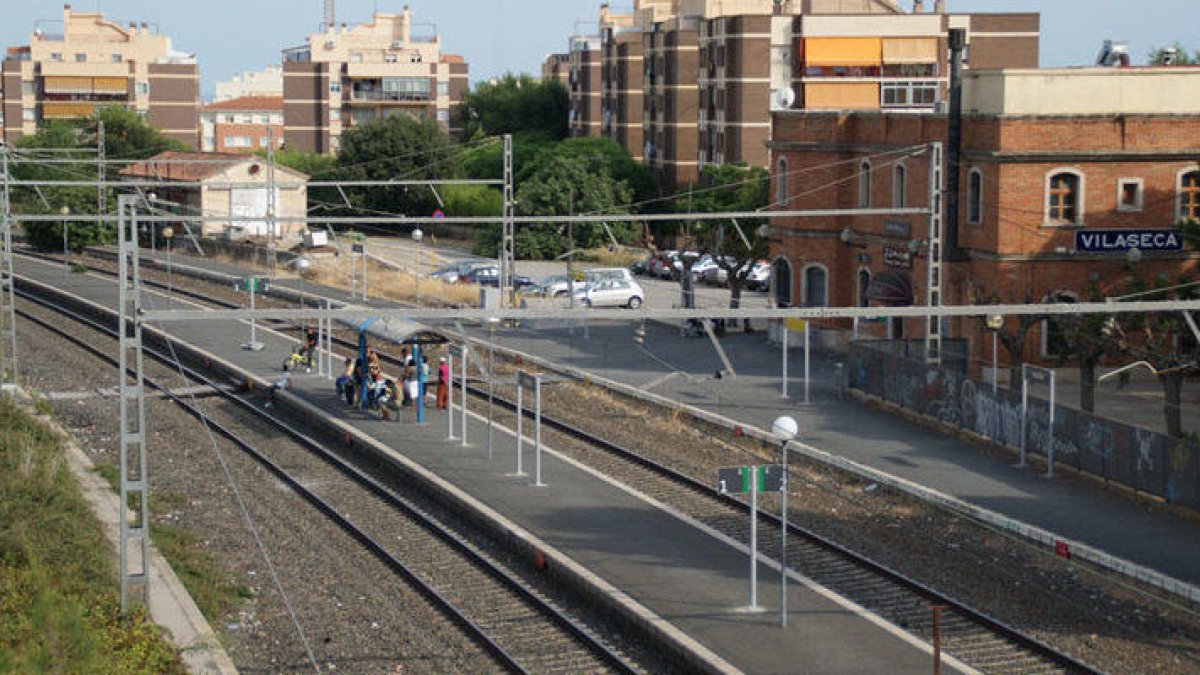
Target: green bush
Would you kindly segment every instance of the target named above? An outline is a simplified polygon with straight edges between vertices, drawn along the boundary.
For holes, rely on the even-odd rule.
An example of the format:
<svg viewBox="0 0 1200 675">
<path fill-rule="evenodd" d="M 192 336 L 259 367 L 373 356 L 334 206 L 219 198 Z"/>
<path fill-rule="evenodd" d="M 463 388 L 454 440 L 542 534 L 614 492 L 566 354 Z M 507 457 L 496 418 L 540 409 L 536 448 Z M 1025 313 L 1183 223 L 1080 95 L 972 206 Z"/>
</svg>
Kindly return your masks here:
<svg viewBox="0 0 1200 675">
<path fill-rule="evenodd" d="M 61 440 L 5 398 L 0 398 L 0 672 L 130 673 L 134 672 L 185 673 L 174 649 L 161 638 L 160 631 L 138 611 L 122 618 L 117 602 L 115 576 L 109 546 L 65 462 Z"/>
</svg>

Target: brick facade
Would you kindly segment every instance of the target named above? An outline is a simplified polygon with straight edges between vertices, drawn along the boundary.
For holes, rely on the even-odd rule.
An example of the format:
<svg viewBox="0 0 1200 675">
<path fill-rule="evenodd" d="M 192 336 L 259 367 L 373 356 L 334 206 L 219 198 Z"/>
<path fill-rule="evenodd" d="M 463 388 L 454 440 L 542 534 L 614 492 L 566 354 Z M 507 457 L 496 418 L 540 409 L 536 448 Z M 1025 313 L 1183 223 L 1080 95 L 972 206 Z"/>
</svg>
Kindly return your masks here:
<svg viewBox="0 0 1200 675">
<path fill-rule="evenodd" d="M 1200 255 L 1194 242 L 1182 252 L 1146 252 L 1135 266 L 1124 253 L 1088 253 L 1076 250 L 1076 233 L 1113 229 L 1173 229 L 1180 219 L 1177 204 L 1181 176 L 1200 169 L 1200 115 L 1118 115 L 965 116 L 958 234 L 966 260 L 945 265 L 944 303 L 966 304 L 992 298 L 1005 302 L 1041 302 L 1053 293 L 1068 292 L 1085 301 L 1093 294 L 1118 296 L 1134 274 L 1148 281 L 1200 274 Z M 929 198 L 929 155 L 922 149 L 933 141 L 946 141 L 946 115 L 905 115 L 879 112 L 829 113 L 790 111 L 774 115 L 772 196 L 786 197 L 790 209 L 910 206 L 926 209 Z M 795 305 L 859 306 L 864 299 L 860 273 L 909 276 L 913 305 L 925 305 L 927 251 L 911 244 L 927 239 L 928 215 L 781 219 L 772 226 L 772 258 L 791 267 L 793 279 L 774 290 L 781 301 Z M 1052 224 L 1046 208 L 1050 177 L 1063 172 L 1078 177 L 1078 218 L 1075 224 Z M 976 320 L 949 320 L 947 336 L 969 339 L 976 359 L 990 360 L 990 337 Z M 812 265 L 827 269 L 827 299 L 815 295 L 806 273 Z M 1043 327 L 1033 329 L 1026 358 L 1044 357 Z M 923 321 L 911 320 L 892 337 L 923 338 Z M 865 323 L 860 332 L 886 338 L 890 327 Z M 1140 186 L 1140 200 L 1121 190 L 1123 181 Z M 974 210 L 972 187 L 975 172 L 982 190 Z M 863 172 L 869 166 L 869 203 L 859 191 L 868 185 Z M 898 204 L 897 179 L 904 177 L 903 204 Z M 1122 195 L 1134 205 L 1121 206 Z M 848 329 L 846 322 L 829 328 Z"/>
</svg>

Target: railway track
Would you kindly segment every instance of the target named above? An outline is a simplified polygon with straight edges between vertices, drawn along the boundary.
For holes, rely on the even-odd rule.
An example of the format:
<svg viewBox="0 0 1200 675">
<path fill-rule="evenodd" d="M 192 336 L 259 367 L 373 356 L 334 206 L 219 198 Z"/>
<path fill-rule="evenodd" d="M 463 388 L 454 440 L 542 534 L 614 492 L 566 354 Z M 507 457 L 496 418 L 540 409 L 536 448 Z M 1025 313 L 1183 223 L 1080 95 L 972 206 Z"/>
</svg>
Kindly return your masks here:
<svg viewBox="0 0 1200 675">
<path fill-rule="evenodd" d="M 163 393 L 196 419 L 205 419 L 212 430 L 241 449 L 414 588 L 495 660 L 500 670 L 521 673 L 636 673 L 644 670 L 591 627 L 585 625 L 529 583 L 504 567 L 495 555 L 474 544 L 467 534 L 450 526 L 430 508 L 400 494 L 363 469 L 329 449 L 303 431 L 262 412 L 252 401 L 223 388 L 203 374 L 178 364 L 173 356 L 145 347 L 147 355 L 167 367 L 178 367 L 192 382 L 212 388 L 244 412 L 284 433 L 293 447 L 290 452 L 263 448 L 245 438 L 235 420 L 202 411 L 156 378 L 146 378 L 147 385 Z M 108 352 L 71 330 L 22 307 L 21 316 L 114 366 L 115 362 Z M 115 330 L 27 291 L 17 291 L 22 298 L 87 327 L 115 343 Z M 366 513 L 371 517 L 353 521 L 346 513 Z M 297 454 L 319 457 L 319 462 L 305 462 Z M 363 509 L 363 495 L 373 507 Z"/>
<path fill-rule="evenodd" d="M 943 652 L 976 669 L 989 673 L 1097 673 L 1097 669 L 983 612 L 797 524 L 789 521 L 787 559 L 809 579 L 873 612 L 915 636 L 930 642 L 933 638 L 933 606 L 944 607 L 939 631 Z M 542 425 L 553 433 L 546 438 L 559 450 L 602 473 L 743 544 L 749 544 L 749 504 L 719 492 L 707 483 L 582 429 L 543 410 Z M 783 521 L 778 515 L 759 509 L 759 552 L 775 560 L 779 560 L 779 536 Z M 206 297 L 201 293 L 186 290 L 185 296 L 212 306 L 230 308 L 234 304 Z M 497 405 L 515 416 L 516 403 L 492 392 Z M 382 360 L 397 367 L 400 360 L 385 347 L 378 348 Z M 485 390 L 469 386 L 467 391 L 480 400 L 488 398 Z M 353 351 L 357 344 L 335 336 L 334 343 Z M 294 330 L 295 326 L 276 324 L 277 329 Z M 525 416 L 532 418 L 532 412 L 526 409 Z M 149 285 L 162 285 L 142 279 Z"/>
</svg>

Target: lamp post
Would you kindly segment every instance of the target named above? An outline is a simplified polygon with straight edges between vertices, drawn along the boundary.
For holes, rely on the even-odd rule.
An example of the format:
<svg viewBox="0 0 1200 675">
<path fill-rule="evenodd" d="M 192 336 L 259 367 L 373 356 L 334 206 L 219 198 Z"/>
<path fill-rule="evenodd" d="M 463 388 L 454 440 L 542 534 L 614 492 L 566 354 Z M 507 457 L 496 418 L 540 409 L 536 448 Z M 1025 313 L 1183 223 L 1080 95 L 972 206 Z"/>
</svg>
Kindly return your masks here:
<svg viewBox="0 0 1200 675">
<path fill-rule="evenodd" d="M 488 373 L 488 401 L 487 424 L 487 433 L 486 444 L 488 457 L 491 461 L 493 454 L 493 433 L 494 371 L 494 335 L 499 319 L 490 317 L 486 320 L 489 332 Z"/>
<path fill-rule="evenodd" d="M 780 613 L 780 627 L 787 628 L 787 548 L 788 510 L 787 501 L 789 486 L 788 455 L 788 443 L 794 439 L 799 433 L 799 426 L 794 418 L 787 416 L 781 416 L 772 423 L 772 433 L 780 440 L 782 462 L 781 509 L 781 541 L 780 556 L 781 578 Z"/>
<path fill-rule="evenodd" d="M 421 247 L 421 243 L 423 239 L 424 233 L 418 226 L 411 234 L 413 241 L 417 244 L 416 259 L 416 264 L 413 271 L 415 283 L 415 304 L 420 305 L 420 287 Z"/>
<path fill-rule="evenodd" d="M 162 235 L 165 241 L 167 249 L 167 285 L 168 307 L 171 305 L 172 291 L 172 242 L 174 234 L 173 227 L 168 225 L 162 229 Z"/>
<path fill-rule="evenodd" d="M 71 213 L 71 208 L 65 205 L 60 208 L 60 213 L 62 217 L 63 259 L 64 284 L 69 276 L 68 246 L 68 222 L 67 218 Z"/>
</svg>

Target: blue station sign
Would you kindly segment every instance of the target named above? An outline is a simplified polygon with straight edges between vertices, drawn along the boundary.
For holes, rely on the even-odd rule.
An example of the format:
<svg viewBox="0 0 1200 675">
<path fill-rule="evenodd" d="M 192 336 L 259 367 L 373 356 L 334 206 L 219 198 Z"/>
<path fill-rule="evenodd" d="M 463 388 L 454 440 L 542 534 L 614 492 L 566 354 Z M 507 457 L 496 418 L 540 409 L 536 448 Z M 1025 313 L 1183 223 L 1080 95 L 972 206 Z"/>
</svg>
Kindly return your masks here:
<svg viewBox="0 0 1200 675">
<path fill-rule="evenodd" d="M 1124 253 L 1137 248 L 1143 252 L 1178 251 L 1182 250 L 1182 237 L 1179 231 L 1174 229 L 1135 230 L 1107 229 L 1103 230 L 1082 230 L 1076 232 L 1076 250 L 1080 252 L 1095 253 Z"/>
</svg>

